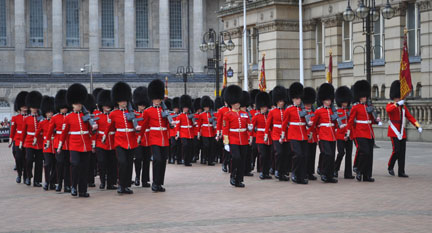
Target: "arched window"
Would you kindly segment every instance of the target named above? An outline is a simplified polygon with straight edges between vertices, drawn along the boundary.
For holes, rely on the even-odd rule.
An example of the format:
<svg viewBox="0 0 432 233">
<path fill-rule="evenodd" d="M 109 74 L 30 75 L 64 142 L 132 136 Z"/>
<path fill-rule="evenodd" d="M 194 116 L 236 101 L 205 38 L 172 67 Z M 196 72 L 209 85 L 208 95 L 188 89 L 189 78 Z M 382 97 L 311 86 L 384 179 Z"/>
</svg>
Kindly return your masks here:
<svg viewBox="0 0 432 233">
<path fill-rule="evenodd" d="M 415 97 L 417 98 L 421 98 L 422 94 L 421 92 L 422 88 L 422 86 L 420 82 L 418 84 L 417 82 L 415 93 Z"/>
<path fill-rule="evenodd" d="M 385 95 L 385 88 L 386 90 L 385 84 L 382 84 L 381 88 L 381 92 L 380 97 L 381 99 L 385 99 L 386 98 Z"/>
<path fill-rule="evenodd" d="M 379 90 L 377 85 L 373 85 L 372 90 L 372 98 L 379 98 Z"/>
</svg>

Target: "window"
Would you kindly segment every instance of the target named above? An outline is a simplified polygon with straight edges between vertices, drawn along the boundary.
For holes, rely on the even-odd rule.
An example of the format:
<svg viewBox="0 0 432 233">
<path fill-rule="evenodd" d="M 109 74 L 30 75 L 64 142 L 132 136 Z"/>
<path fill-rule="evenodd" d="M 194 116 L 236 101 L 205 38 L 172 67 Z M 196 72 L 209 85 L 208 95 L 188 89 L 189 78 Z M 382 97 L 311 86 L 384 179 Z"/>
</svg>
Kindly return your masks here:
<svg viewBox="0 0 432 233">
<path fill-rule="evenodd" d="M 379 21 L 373 22 L 373 42 L 372 40 L 373 46 L 373 59 L 384 59 L 384 32 L 385 28 L 384 23 L 385 22 L 383 17 L 380 17 Z"/>
<path fill-rule="evenodd" d="M 7 34 L 6 27 L 6 0 L 0 0 L 0 46 L 6 46 L 7 42 L 7 37 L 6 39 Z"/>
<path fill-rule="evenodd" d="M 372 88 L 372 97 L 375 98 L 379 98 L 379 90 L 377 85 L 374 85 Z"/>
<path fill-rule="evenodd" d="M 321 21 L 316 25 L 315 39 L 316 41 L 316 64 L 324 64 L 325 53 L 324 52 L 324 26 Z"/>
<path fill-rule="evenodd" d="M 114 47 L 114 40 L 115 42 L 114 33 L 114 0 L 103 0 L 101 1 L 102 11 L 102 41 L 102 47 Z"/>
<path fill-rule="evenodd" d="M 406 26 L 408 30 L 408 36 L 407 34 L 408 44 L 408 51 L 410 56 L 420 56 L 420 15 L 418 7 L 418 5 L 414 3 L 408 3 L 408 5 L 406 15 Z"/>
<path fill-rule="evenodd" d="M 37 47 L 42 47 L 44 42 L 44 37 L 43 39 L 44 34 L 43 29 L 43 4 L 42 0 L 30 0 L 30 6 L 29 8 L 30 12 L 29 16 L 30 24 L 29 22 L 30 28 L 30 38 L 29 36 L 30 42 L 30 46 Z"/>
<path fill-rule="evenodd" d="M 382 84 L 381 89 L 381 99 L 385 99 L 385 88 L 386 90 L 385 84 Z"/>
<path fill-rule="evenodd" d="M 247 47 L 248 64 L 251 64 L 252 62 L 252 40 L 251 29 L 247 29 L 247 43 L 248 49 Z"/>
<path fill-rule="evenodd" d="M 182 13 L 181 0 L 170 0 L 169 5 L 170 35 L 170 47 L 173 48 L 180 48 L 183 46 L 182 43 Z"/>
<path fill-rule="evenodd" d="M 78 47 L 80 43 L 79 28 L 79 0 L 67 0 L 66 3 L 66 46 L 74 47 Z"/>
<path fill-rule="evenodd" d="M 136 47 L 141 48 L 148 48 L 149 46 L 149 42 L 148 21 L 148 0 L 136 0 Z"/>
<path fill-rule="evenodd" d="M 417 82 L 416 89 L 416 96 L 417 98 L 421 98 L 422 96 L 422 91 L 421 93 L 422 88 L 422 84 L 419 82 L 418 84 Z"/>
<path fill-rule="evenodd" d="M 343 42 L 342 45 L 343 57 L 343 61 L 351 61 L 352 59 L 352 22 L 343 21 L 342 28 L 343 33 L 342 34 L 342 38 Z"/>
<path fill-rule="evenodd" d="M 250 28 L 252 29 L 247 29 L 247 36 L 248 56 L 248 64 L 258 64 L 259 58 L 259 38 L 258 29 L 254 28 Z"/>
</svg>

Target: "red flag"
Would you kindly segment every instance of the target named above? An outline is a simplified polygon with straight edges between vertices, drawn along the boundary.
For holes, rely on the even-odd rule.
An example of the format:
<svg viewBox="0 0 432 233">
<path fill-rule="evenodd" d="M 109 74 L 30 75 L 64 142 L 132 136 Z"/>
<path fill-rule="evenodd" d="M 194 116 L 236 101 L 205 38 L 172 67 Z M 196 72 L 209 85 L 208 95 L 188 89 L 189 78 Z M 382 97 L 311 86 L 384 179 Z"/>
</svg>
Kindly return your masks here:
<svg viewBox="0 0 432 233">
<path fill-rule="evenodd" d="M 165 95 L 164 96 L 166 100 L 168 97 L 168 77 L 165 77 Z"/>
<path fill-rule="evenodd" d="M 330 51 L 329 54 L 330 54 L 329 59 L 329 64 L 328 71 L 326 77 L 327 84 L 328 83 L 332 84 L 332 51 Z"/>
<path fill-rule="evenodd" d="M 224 73 L 223 80 L 223 84 L 222 88 L 225 88 L 227 85 L 227 58 L 225 58 L 224 67 Z"/>
<path fill-rule="evenodd" d="M 265 92 L 266 90 L 266 86 L 265 69 L 265 53 L 263 53 L 262 61 L 261 74 L 260 72 L 259 83 L 259 90 Z"/>
<path fill-rule="evenodd" d="M 404 42 L 401 60 L 400 67 L 400 77 L 399 75 L 400 83 L 400 89 L 401 99 L 405 99 L 404 98 L 409 95 L 413 88 L 412 83 L 410 69 L 409 57 L 407 45 L 407 40 L 406 31 L 404 37 Z"/>
</svg>

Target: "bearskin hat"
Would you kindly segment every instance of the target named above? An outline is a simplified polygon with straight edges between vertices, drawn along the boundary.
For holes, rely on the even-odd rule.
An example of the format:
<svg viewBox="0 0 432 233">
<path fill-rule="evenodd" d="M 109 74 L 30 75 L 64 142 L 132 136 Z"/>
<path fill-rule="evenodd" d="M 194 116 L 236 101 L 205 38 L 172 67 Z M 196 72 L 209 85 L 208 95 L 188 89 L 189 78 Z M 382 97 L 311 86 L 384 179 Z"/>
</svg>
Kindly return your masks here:
<svg viewBox="0 0 432 233">
<path fill-rule="evenodd" d="M 102 107 L 105 106 L 110 107 L 111 109 L 115 106 L 114 105 L 111 100 L 111 90 L 103 90 L 98 94 L 97 98 L 97 102 L 98 106 L 101 111 L 103 110 Z"/>
<path fill-rule="evenodd" d="M 255 89 L 254 89 L 249 92 L 251 100 L 251 105 L 254 105 L 255 104 L 256 96 L 260 91 L 261 90 Z"/>
<path fill-rule="evenodd" d="M 28 94 L 28 92 L 26 91 L 23 91 L 19 92 L 15 99 L 14 106 L 14 108 L 16 112 L 20 111 L 20 108 L 24 106 L 26 106 L 26 97 Z"/>
<path fill-rule="evenodd" d="M 216 97 L 215 102 L 215 108 L 218 109 L 224 106 L 224 104 L 221 97 Z"/>
<path fill-rule="evenodd" d="M 242 94 L 242 90 L 239 86 L 235 85 L 229 85 L 225 90 L 223 100 L 230 105 L 241 102 Z"/>
<path fill-rule="evenodd" d="M 291 84 L 289 88 L 289 96 L 290 100 L 294 99 L 295 98 L 303 98 L 303 86 L 302 84 L 298 82 L 295 82 Z"/>
<path fill-rule="evenodd" d="M 148 96 L 150 100 L 159 99 L 164 99 L 165 87 L 164 83 L 160 80 L 158 79 L 154 79 L 153 82 L 152 80 L 148 86 Z"/>
<path fill-rule="evenodd" d="M 95 88 L 92 93 L 95 98 L 97 99 L 98 94 L 105 89 L 98 87 L 100 88 Z"/>
<path fill-rule="evenodd" d="M 40 108 L 42 112 L 43 117 L 44 116 L 49 112 L 55 113 L 55 102 L 54 97 L 51 97 L 46 95 L 42 97 L 42 99 L 41 103 Z"/>
<path fill-rule="evenodd" d="M 311 87 L 305 87 L 304 90 L 304 95 L 302 100 L 304 104 L 314 104 L 316 100 L 316 94 L 317 96 L 315 89 Z"/>
<path fill-rule="evenodd" d="M 164 102 L 166 106 L 169 110 L 172 110 L 172 99 L 168 98 L 164 100 Z"/>
<path fill-rule="evenodd" d="M 180 108 L 180 98 L 178 97 L 174 97 L 173 100 L 173 106 L 172 104 L 173 109 L 176 108 Z"/>
<path fill-rule="evenodd" d="M 150 101 L 148 97 L 148 91 L 146 87 L 142 86 L 141 86 L 137 88 L 136 88 L 133 93 L 133 103 L 137 106 L 141 105 L 146 107 L 150 106 Z"/>
<path fill-rule="evenodd" d="M 211 98 L 208 96 L 203 96 L 201 99 L 201 106 L 202 108 L 207 107 L 211 108 L 212 102 Z"/>
<path fill-rule="evenodd" d="M 131 88 L 127 83 L 120 81 L 121 82 L 117 82 L 112 88 L 111 97 L 112 102 L 116 104 L 119 102 L 124 101 L 130 101 L 131 99 L 132 91 L 131 93 Z"/>
<path fill-rule="evenodd" d="M 63 89 L 62 89 L 58 91 L 55 97 L 55 107 L 57 111 L 60 111 L 60 109 L 67 108 L 68 108 L 67 99 L 66 100 L 67 90 Z"/>
<path fill-rule="evenodd" d="M 264 92 L 260 92 L 256 95 L 255 102 L 257 111 L 258 110 L 262 107 L 268 107 L 270 108 L 271 103 L 270 99 L 270 95 L 268 93 Z"/>
<path fill-rule="evenodd" d="M 87 98 L 84 103 L 84 105 L 88 111 L 92 113 L 97 107 L 96 104 L 96 100 L 94 96 L 92 96 L 94 95 L 89 93 L 87 96 Z"/>
<path fill-rule="evenodd" d="M 42 98 L 42 94 L 38 91 L 31 91 L 26 97 L 25 102 L 26 106 L 30 108 L 32 108 L 39 109 L 41 104 Z"/>
<path fill-rule="evenodd" d="M 353 91 L 354 97 L 354 101 L 360 101 L 358 100 L 362 97 L 366 97 L 369 98 L 371 94 L 371 87 L 370 83 L 366 80 L 359 80 L 354 84 Z"/>
<path fill-rule="evenodd" d="M 341 107 L 344 102 L 348 103 L 348 107 L 351 103 L 353 98 L 352 94 L 351 89 L 346 86 L 341 86 L 336 89 L 335 95 L 336 103 L 339 106 L 337 107 Z"/>
<path fill-rule="evenodd" d="M 200 108 L 201 110 L 201 98 L 197 98 L 193 100 L 193 108 L 195 112 L 199 110 Z"/>
<path fill-rule="evenodd" d="M 334 99 L 334 88 L 332 84 L 327 83 L 323 83 L 320 87 L 318 91 L 318 100 L 321 102 L 325 100 L 331 99 L 329 100 L 333 101 Z"/>
<path fill-rule="evenodd" d="M 180 98 L 180 108 L 182 109 L 186 107 L 190 109 L 191 111 L 192 105 L 192 98 L 188 95 L 182 95 Z"/>
<path fill-rule="evenodd" d="M 243 91 L 240 104 L 241 104 L 241 107 L 247 107 L 251 104 L 251 100 L 249 92 L 245 91 Z"/>
<path fill-rule="evenodd" d="M 396 98 L 400 98 L 401 97 L 400 92 L 400 81 L 398 80 L 394 80 L 396 81 L 392 82 L 390 89 L 390 99 L 392 100 Z"/>
<path fill-rule="evenodd" d="M 281 100 L 286 101 L 287 97 L 287 93 L 286 88 L 285 88 L 282 86 L 275 86 L 272 91 L 272 99 L 274 104 L 275 104 Z"/>
<path fill-rule="evenodd" d="M 72 104 L 84 104 L 88 93 L 86 87 L 79 83 L 74 83 L 76 84 L 72 84 L 68 89 L 66 95 L 67 104 L 70 106 L 72 106 Z"/>
<path fill-rule="evenodd" d="M 220 95 L 223 104 L 225 104 L 225 102 L 224 98 L 225 92 L 227 87 L 224 87 L 221 92 L 221 97 Z"/>
</svg>

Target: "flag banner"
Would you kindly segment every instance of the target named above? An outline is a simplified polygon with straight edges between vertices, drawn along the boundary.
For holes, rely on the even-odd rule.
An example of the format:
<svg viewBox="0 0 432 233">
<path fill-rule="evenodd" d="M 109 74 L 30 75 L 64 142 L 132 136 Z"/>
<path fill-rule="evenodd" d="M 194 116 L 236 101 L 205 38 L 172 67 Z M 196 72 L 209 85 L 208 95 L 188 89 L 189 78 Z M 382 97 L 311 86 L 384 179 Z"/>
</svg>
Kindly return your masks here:
<svg viewBox="0 0 432 233">
<path fill-rule="evenodd" d="M 332 51 L 330 51 L 329 54 L 330 55 L 329 58 L 329 62 L 328 71 L 326 75 L 326 82 L 332 84 Z"/>
<path fill-rule="evenodd" d="M 409 57 L 407 45 L 407 31 L 405 28 L 404 41 L 404 42 L 402 54 L 400 66 L 400 77 L 399 75 L 400 83 L 400 91 L 401 99 L 403 99 L 410 94 L 413 88 L 412 83 L 410 69 Z"/>
<path fill-rule="evenodd" d="M 263 53 L 262 61 L 262 65 L 259 79 L 259 90 L 265 92 L 266 90 L 266 85 L 265 68 L 265 53 Z"/>
<path fill-rule="evenodd" d="M 165 77 L 165 96 L 164 96 L 166 100 L 168 97 L 168 77 Z"/>
<path fill-rule="evenodd" d="M 223 82 L 222 89 L 226 87 L 227 85 L 227 58 L 225 58 L 224 63 L 224 67 Z"/>
</svg>

